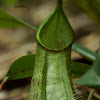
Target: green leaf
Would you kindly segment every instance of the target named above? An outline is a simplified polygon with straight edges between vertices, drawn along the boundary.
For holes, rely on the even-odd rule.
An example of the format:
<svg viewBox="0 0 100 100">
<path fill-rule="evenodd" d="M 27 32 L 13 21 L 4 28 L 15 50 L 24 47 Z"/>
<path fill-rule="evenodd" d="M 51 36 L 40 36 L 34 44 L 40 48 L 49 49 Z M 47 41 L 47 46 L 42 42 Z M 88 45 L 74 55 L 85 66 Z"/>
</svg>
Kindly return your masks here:
<svg viewBox="0 0 100 100">
<path fill-rule="evenodd" d="M 7 76 L 9 80 L 13 80 L 25 78 L 30 77 L 32 76 L 33 72 L 35 59 L 35 55 L 31 54 L 33 55 L 28 55 L 21 57 L 14 62 L 11 66 L 6 76 L 6 78 Z"/>
<path fill-rule="evenodd" d="M 14 62 L 11 66 L 6 76 L 0 86 L 2 89 L 3 84 L 8 80 L 13 80 L 25 78 L 30 77 L 32 77 L 33 73 L 35 60 L 34 61 L 35 55 L 27 55 L 19 58 L 15 61 Z M 73 77 L 79 77 L 83 75 L 88 69 L 90 69 L 91 66 L 86 64 L 81 63 L 73 61 L 71 63 L 71 68 L 72 68 L 70 72 Z"/>
<path fill-rule="evenodd" d="M 73 77 L 79 78 L 80 77 L 91 68 L 91 66 L 86 64 L 73 61 L 71 63 L 71 68 L 72 68 L 70 72 Z"/>
<path fill-rule="evenodd" d="M 0 91 L 1 89 L 2 88 L 4 83 L 9 80 L 14 80 L 21 79 L 25 78 L 32 77 L 34 68 L 35 56 L 36 55 L 31 54 L 33 55 L 27 55 L 19 58 L 15 61 L 13 62 L 6 76 L 0 85 Z"/>
<path fill-rule="evenodd" d="M 72 49 L 81 55 L 88 59 L 92 61 L 95 61 L 96 57 L 96 53 L 86 48 L 85 48 L 82 46 L 76 43 L 73 43 L 72 48 Z"/>
<path fill-rule="evenodd" d="M 35 60 L 34 61 L 35 55 L 27 55 L 19 58 L 15 61 L 14 61 L 9 70 L 7 74 L 5 79 L 3 80 L 13 80 L 25 78 L 30 77 L 32 77 L 33 73 L 34 66 Z M 79 77 L 85 73 L 88 69 L 90 69 L 91 66 L 86 64 L 81 63 L 73 61 L 72 60 L 71 67 L 72 65 L 71 69 L 72 68 L 70 72 L 73 76 L 74 74 L 74 77 Z M 21 75 L 18 74 L 25 74 L 20 76 Z M 23 73 L 28 73 L 26 74 Z"/>
<path fill-rule="evenodd" d="M 37 35 L 36 36 L 39 43 L 44 47 L 50 50 L 53 50 L 58 51 L 63 49 L 69 46 L 73 43 L 74 39 L 74 34 L 72 29 L 67 19 L 62 7 L 62 4 L 60 3 L 59 2 L 62 2 L 58 0 L 58 4 L 57 5 L 56 7 L 49 17 L 45 20 L 43 24 L 41 25 L 40 26 L 37 32 Z"/>
<path fill-rule="evenodd" d="M 92 68 L 83 75 L 76 83 L 76 84 L 81 85 L 82 85 L 94 88 L 99 89 L 100 89 L 100 49 L 99 49 L 97 57 L 94 63 Z"/>
<path fill-rule="evenodd" d="M 35 55 L 27 55 L 19 58 L 15 61 L 14 62 L 11 66 L 6 76 L 6 78 L 9 77 L 8 79 L 13 80 L 24 78 L 28 77 L 32 77 L 33 73 L 34 65 L 35 61 L 34 63 L 35 59 L 34 61 Z M 75 76 L 73 77 L 79 77 L 85 73 L 88 69 L 90 69 L 91 66 L 86 64 L 81 63 L 73 61 L 72 60 L 71 67 L 72 65 L 71 69 L 72 68 L 70 73 L 73 75 Z M 23 74 L 22 71 L 26 73 L 29 73 L 27 74 L 26 74 L 19 76 L 19 74 Z M 13 71 L 14 70 L 16 71 Z M 14 74 L 16 75 L 13 75 Z"/>
<path fill-rule="evenodd" d="M 36 30 L 38 28 L 36 27 L 24 20 L 19 18 L 16 16 L 15 16 L 12 14 L 1 8 L 0 9 L 0 28 L 4 28 L 17 27 L 26 27 L 24 26 L 30 27 Z"/>
</svg>

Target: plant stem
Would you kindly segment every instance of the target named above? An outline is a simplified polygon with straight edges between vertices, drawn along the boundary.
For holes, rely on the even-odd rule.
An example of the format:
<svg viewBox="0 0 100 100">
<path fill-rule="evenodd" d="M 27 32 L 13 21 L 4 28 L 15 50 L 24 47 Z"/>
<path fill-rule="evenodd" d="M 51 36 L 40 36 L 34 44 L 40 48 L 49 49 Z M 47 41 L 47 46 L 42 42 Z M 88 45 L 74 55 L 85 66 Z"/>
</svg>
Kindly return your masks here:
<svg viewBox="0 0 100 100">
<path fill-rule="evenodd" d="M 88 100 L 92 100 L 92 97 L 95 91 L 95 89 L 92 89 L 89 95 Z"/>
<path fill-rule="evenodd" d="M 72 48 L 74 51 L 83 56 L 89 60 L 91 61 L 95 61 L 96 59 L 96 53 L 80 45 L 76 43 L 73 43 Z"/>
<path fill-rule="evenodd" d="M 57 0 L 57 5 L 61 5 L 62 7 L 62 0 Z"/>
<path fill-rule="evenodd" d="M 58 100 L 58 98 L 64 100 L 75 100 L 73 91 L 73 87 L 71 83 L 71 80 L 69 76 L 69 69 L 71 62 L 71 47 L 70 47 L 58 52 L 52 51 L 50 51 L 46 49 L 39 44 L 37 46 L 37 50 L 35 64 L 33 76 L 31 83 L 30 91 L 29 100 Z M 67 66 L 67 71 L 66 69 Z"/>
<path fill-rule="evenodd" d="M 0 8 L 0 10 L 4 12 L 11 17 L 17 21 L 23 24 L 23 25 L 33 29 L 36 30 L 39 28 L 30 23 L 25 20 L 22 19 L 8 12 L 4 9 Z"/>
</svg>

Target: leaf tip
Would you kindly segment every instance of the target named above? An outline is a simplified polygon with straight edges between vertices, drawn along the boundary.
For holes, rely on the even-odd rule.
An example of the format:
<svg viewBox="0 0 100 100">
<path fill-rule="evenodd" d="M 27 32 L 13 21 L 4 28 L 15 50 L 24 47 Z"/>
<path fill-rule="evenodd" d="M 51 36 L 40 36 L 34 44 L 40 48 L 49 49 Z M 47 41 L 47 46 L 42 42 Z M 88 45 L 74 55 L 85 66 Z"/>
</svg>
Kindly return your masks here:
<svg viewBox="0 0 100 100">
<path fill-rule="evenodd" d="M 1 91 L 4 84 L 4 83 L 3 81 L 0 85 L 0 91 Z"/>
<path fill-rule="evenodd" d="M 4 85 L 4 84 L 9 78 L 7 75 L 1 83 L 0 86 L 0 92 L 1 90 Z"/>
</svg>

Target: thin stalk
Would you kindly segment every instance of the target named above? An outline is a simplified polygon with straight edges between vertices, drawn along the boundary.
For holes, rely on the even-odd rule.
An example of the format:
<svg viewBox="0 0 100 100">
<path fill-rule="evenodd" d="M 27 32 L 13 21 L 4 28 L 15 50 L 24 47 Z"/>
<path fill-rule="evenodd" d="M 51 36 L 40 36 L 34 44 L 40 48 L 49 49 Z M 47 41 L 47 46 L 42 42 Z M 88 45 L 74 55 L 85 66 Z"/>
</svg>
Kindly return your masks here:
<svg viewBox="0 0 100 100">
<path fill-rule="evenodd" d="M 4 84 L 8 79 L 8 76 L 7 78 L 6 76 L 0 85 L 0 92 Z"/>
<path fill-rule="evenodd" d="M 95 91 L 95 89 L 92 89 L 89 95 L 88 100 L 92 100 L 93 95 Z"/>
<path fill-rule="evenodd" d="M 14 19 L 18 21 L 23 24 L 23 25 L 33 29 L 36 30 L 39 28 L 30 23 L 25 20 L 22 19 L 16 16 L 11 13 L 8 12 L 4 9 L 0 8 L 0 10 L 4 11 L 6 14 L 10 16 Z"/>
<path fill-rule="evenodd" d="M 72 48 L 74 51 L 83 56 L 89 60 L 91 61 L 95 61 L 96 57 L 96 53 L 80 45 L 76 43 L 73 43 Z"/>
<path fill-rule="evenodd" d="M 58 5 L 62 6 L 62 0 L 57 0 L 57 5 Z"/>
</svg>

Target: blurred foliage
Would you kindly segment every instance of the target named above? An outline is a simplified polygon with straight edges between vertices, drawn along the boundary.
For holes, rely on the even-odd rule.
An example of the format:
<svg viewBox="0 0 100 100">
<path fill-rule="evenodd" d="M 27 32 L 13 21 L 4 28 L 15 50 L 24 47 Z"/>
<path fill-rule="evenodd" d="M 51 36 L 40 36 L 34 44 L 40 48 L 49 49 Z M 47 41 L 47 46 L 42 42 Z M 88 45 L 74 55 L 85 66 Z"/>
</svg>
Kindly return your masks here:
<svg viewBox="0 0 100 100">
<path fill-rule="evenodd" d="M 100 2 L 97 0 L 73 0 L 77 5 L 91 17 L 98 26 L 100 30 Z"/>
<path fill-rule="evenodd" d="M 16 16 L 15 16 L 12 14 L 1 8 L 0 9 L 0 28 L 6 28 L 19 27 L 25 27 L 26 26 L 32 28 L 36 30 L 37 28 L 37 27 L 26 21 Z"/>
<path fill-rule="evenodd" d="M 7 4 L 15 4 L 19 2 L 19 0 L 6 0 L 2 1 L 5 2 Z"/>
<path fill-rule="evenodd" d="M 12 6 L 10 5 L 15 6 L 26 5 L 30 5 L 35 2 L 39 2 L 44 0 L 0 0 L 0 4 L 2 4 L 8 6 Z"/>
<path fill-rule="evenodd" d="M 82 46 L 76 43 L 73 43 L 72 48 L 73 50 L 86 58 L 91 61 L 95 61 L 96 57 L 96 53 L 86 48 L 85 48 Z"/>
<path fill-rule="evenodd" d="M 24 26 L 23 22 L 22 24 L 21 21 L 19 21 L 19 19 L 15 16 L 5 11 L 5 10 L 0 8 L 0 28 L 13 27 L 19 27 Z"/>
<path fill-rule="evenodd" d="M 78 5 L 81 9 L 91 17 L 98 26 L 100 30 L 100 18 L 99 20 L 100 16 L 100 1 L 98 0 L 71 0 Z M 39 3 L 43 1 L 48 1 L 46 0 L 0 0 L 0 4 L 3 4 L 1 3 L 8 5 L 22 6 L 23 4 L 24 6 L 33 5 L 31 4 L 35 2 L 39 2 Z"/>
</svg>

